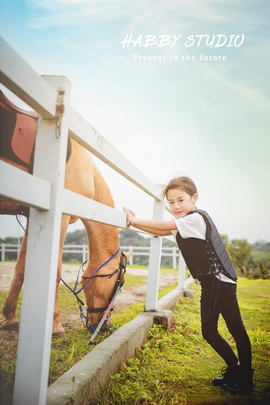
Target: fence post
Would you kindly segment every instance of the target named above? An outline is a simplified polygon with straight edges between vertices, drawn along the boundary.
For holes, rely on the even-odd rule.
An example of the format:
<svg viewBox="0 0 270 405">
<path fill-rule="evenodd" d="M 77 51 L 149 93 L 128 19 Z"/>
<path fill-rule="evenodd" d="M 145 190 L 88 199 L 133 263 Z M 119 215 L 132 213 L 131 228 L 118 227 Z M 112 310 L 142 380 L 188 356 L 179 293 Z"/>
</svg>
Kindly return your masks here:
<svg viewBox="0 0 270 405">
<path fill-rule="evenodd" d="M 185 280 L 186 264 L 180 251 L 179 252 L 179 257 L 178 274 L 178 288 L 180 289 L 184 289 L 185 287 Z"/>
<path fill-rule="evenodd" d="M 17 360 L 14 393 L 14 400 L 13 405 L 45 405 L 46 400 L 52 332 L 54 304 L 60 233 L 62 203 L 61 199 L 64 183 L 64 179 L 68 130 L 68 116 L 70 92 L 70 82 L 64 77 L 50 76 L 45 79 L 59 91 L 59 100 L 55 100 L 58 105 L 65 103 L 65 111 L 62 116 L 57 119 L 45 119 L 40 116 L 36 143 L 34 169 L 34 175 L 51 183 L 51 192 L 50 209 L 46 211 L 41 211 L 31 208 L 30 213 L 27 248 L 23 298 Z M 63 104 L 59 111 L 64 111 Z"/>
<path fill-rule="evenodd" d="M 16 251 L 17 255 L 17 261 L 19 256 L 20 250 L 21 245 L 20 247 L 20 242 L 18 239 L 17 248 L 17 253 Z"/>
<path fill-rule="evenodd" d="M 172 250 L 172 268 L 175 269 L 177 268 L 177 260 L 176 262 L 177 256 L 177 252 L 176 247 L 173 247 Z"/>
<path fill-rule="evenodd" d="M 2 244 L 2 250 L 1 248 L 2 252 L 1 257 L 1 261 L 5 261 L 5 244 Z"/>
<path fill-rule="evenodd" d="M 145 311 L 149 311 L 156 310 L 157 306 L 158 290 L 159 282 L 160 264 L 161 258 L 162 238 L 155 236 L 151 236 L 150 248 L 149 261 L 148 276 L 146 298 Z M 164 202 L 162 201 L 159 202 L 155 200 L 154 203 L 153 220 L 162 220 L 163 216 L 164 208 Z"/>
<path fill-rule="evenodd" d="M 132 254 L 129 260 L 129 265 L 132 266 L 133 264 L 133 254 Z M 129 251 L 133 251 L 133 246 L 129 246 Z"/>
<path fill-rule="evenodd" d="M 84 263 L 87 259 L 87 247 L 89 247 L 85 244 L 84 243 L 82 247 L 83 249 L 82 254 L 83 258 L 82 262 Z"/>
</svg>

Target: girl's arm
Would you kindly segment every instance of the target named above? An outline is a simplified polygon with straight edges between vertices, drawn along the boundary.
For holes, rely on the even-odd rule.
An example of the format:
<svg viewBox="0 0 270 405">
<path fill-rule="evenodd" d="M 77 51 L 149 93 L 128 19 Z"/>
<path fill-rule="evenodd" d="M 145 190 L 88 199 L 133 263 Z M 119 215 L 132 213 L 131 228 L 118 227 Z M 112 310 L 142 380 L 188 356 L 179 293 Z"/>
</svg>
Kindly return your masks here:
<svg viewBox="0 0 270 405">
<path fill-rule="evenodd" d="M 169 236 L 173 234 L 169 231 L 160 231 L 150 228 L 144 226 L 134 225 L 132 226 L 137 227 L 135 228 L 139 229 L 148 233 L 150 233 L 154 235 L 163 236 Z"/>
<path fill-rule="evenodd" d="M 124 212 L 125 211 L 127 215 L 127 219 L 130 224 L 139 229 L 156 235 L 163 236 L 168 236 L 172 234 L 171 231 L 174 230 L 178 230 L 174 221 L 162 221 L 148 220 L 144 220 L 136 218 L 134 212 L 128 209 L 124 208 Z"/>
</svg>

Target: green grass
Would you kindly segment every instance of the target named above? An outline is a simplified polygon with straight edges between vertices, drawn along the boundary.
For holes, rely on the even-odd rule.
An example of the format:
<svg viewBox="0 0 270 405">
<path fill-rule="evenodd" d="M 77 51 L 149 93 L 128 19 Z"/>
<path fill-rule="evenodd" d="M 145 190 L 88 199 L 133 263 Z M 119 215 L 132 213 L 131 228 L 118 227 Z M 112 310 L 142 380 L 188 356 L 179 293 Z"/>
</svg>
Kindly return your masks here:
<svg viewBox="0 0 270 405">
<path fill-rule="evenodd" d="M 142 348 L 138 348 L 136 357 L 128 361 L 115 376 L 111 376 L 109 386 L 99 394 L 99 399 L 94 403 L 100 405 L 123 404 L 192 404 L 199 403 L 212 404 L 249 404 L 262 403 L 269 398 L 269 388 L 267 384 L 270 379 L 269 367 L 270 349 L 269 327 L 270 323 L 270 281 L 264 280 L 248 280 L 240 277 L 238 285 L 238 293 L 240 305 L 245 324 L 250 336 L 254 353 L 255 381 L 255 392 L 251 397 L 233 399 L 226 394 L 211 386 L 211 379 L 218 374 L 223 365 L 222 361 L 202 338 L 200 331 L 199 300 L 199 287 L 195 285 L 196 295 L 193 299 L 184 297 L 174 311 L 174 327 L 172 331 L 167 331 L 156 325 L 150 332 L 149 340 Z M 51 383 L 89 352 L 94 347 L 89 344 L 90 335 L 87 330 L 79 326 L 75 328 L 67 322 L 65 326 L 68 339 L 53 339 L 51 354 L 49 383 Z M 16 347 L 15 331 L 8 331 L 10 339 L 6 339 L 1 348 L 2 360 L 2 370 L 1 377 L 2 389 L 7 397 L 11 397 L 15 369 Z M 61 285 L 60 292 L 60 307 L 63 318 L 73 315 L 77 318 L 78 310 L 76 301 L 70 292 Z M 134 318 L 144 308 L 144 302 L 123 309 L 112 316 L 113 321 L 117 328 Z M 145 277 L 127 274 L 125 288 L 145 283 Z M 232 342 L 222 319 L 220 325 L 220 332 Z M 176 286 L 173 284 L 159 292 L 159 298 Z M 96 342 L 102 341 L 108 334 L 97 337 Z M 1 293 L 0 298 L 3 303 L 5 293 Z"/>
<path fill-rule="evenodd" d="M 175 324 L 172 331 L 166 331 L 156 324 L 152 329 L 147 343 L 137 350 L 137 354 L 135 358 L 129 360 L 116 375 L 110 377 L 110 384 L 100 392 L 96 405 L 127 404 L 131 405 L 144 404 L 229 404 L 265 404 L 270 402 L 270 391 L 269 387 L 270 375 L 269 363 L 270 355 L 270 306 L 269 293 L 270 281 L 239 279 L 238 293 L 240 305 L 245 324 L 251 340 L 253 350 L 255 390 L 252 395 L 234 397 L 211 385 L 211 379 L 220 374 L 220 370 L 224 365 L 223 361 L 201 337 L 200 328 L 199 301 L 199 287 L 195 285 L 196 293 L 195 298 L 182 298 L 174 311 L 174 318 Z M 235 346 L 226 328 L 223 320 L 221 320 L 219 329 L 221 334 Z"/>
<path fill-rule="evenodd" d="M 257 251 L 251 251 L 251 256 L 256 264 L 260 264 L 258 263 L 263 262 L 261 263 L 265 262 L 270 261 L 270 254 L 269 252 Z"/>
<path fill-rule="evenodd" d="M 91 334 L 83 327 L 80 322 L 78 306 L 75 298 L 71 293 L 64 285 L 60 285 L 59 302 L 61 315 L 68 339 L 57 338 L 53 338 L 51 349 L 50 367 L 49 376 L 49 384 L 53 383 L 56 379 L 92 350 L 94 346 L 90 344 L 90 338 Z M 11 403 L 14 381 L 16 362 L 18 331 L 7 331 L 1 330 L 0 356 L 1 358 L 0 377 L 1 389 L 1 399 L 6 398 L 7 403 Z M 139 304 L 135 304 L 112 315 L 113 324 L 118 328 L 135 317 L 144 307 L 144 301 Z M 146 283 L 147 277 L 143 275 L 126 274 L 124 288 L 128 290 Z M 7 292 L 0 291 L 0 304 L 2 309 L 7 293 Z M 107 332 L 95 339 L 96 344 L 100 342 L 110 335 Z M 176 286 L 173 284 L 159 292 L 159 296 L 163 295 Z M 20 294 L 17 310 L 17 316 L 20 317 L 21 307 L 21 296 Z M 161 269 L 165 273 L 171 273 L 172 269 Z M 83 291 L 79 297 L 85 302 Z M 69 320 L 72 315 L 76 322 Z M 74 287 L 74 283 L 70 283 L 70 287 Z"/>
</svg>

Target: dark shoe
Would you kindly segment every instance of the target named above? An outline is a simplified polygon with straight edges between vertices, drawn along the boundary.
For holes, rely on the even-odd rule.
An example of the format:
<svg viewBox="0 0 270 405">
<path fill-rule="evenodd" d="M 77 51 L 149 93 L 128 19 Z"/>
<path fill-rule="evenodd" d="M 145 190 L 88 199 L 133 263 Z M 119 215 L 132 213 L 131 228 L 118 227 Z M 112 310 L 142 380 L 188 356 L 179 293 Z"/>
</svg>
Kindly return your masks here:
<svg viewBox="0 0 270 405">
<path fill-rule="evenodd" d="M 230 394 L 235 395 L 250 394 L 252 393 L 254 388 L 253 385 L 253 375 L 254 369 L 249 369 L 251 370 L 244 371 L 240 373 L 238 380 L 233 383 L 231 383 L 227 384 L 225 388 Z"/>
<path fill-rule="evenodd" d="M 224 367 L 222 370 L 222 377 L 217 377 L 212 380 L 212 384 L 215 386 L 219 386 L 221 387 L 225 385 L 230 384 L 238 380 L 240 367 L 239 365 L 233 365 L 235 366 Z"/>
</svg>

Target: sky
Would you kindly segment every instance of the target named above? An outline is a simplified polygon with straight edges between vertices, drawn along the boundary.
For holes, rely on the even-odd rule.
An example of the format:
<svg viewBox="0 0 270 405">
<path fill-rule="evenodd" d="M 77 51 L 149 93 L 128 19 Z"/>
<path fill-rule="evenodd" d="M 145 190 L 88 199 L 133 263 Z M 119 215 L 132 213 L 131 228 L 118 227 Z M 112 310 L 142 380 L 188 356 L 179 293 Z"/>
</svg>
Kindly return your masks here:
<svg viewBox="0 0 270 405">
<path fill-rule="evenodd" d="M 15 0 L 1 2 L 1 36 L 40 74 L 65 75 L 72 81 L 71 105 L 113 145 L 154 183 L 165 184 L 173 177 L 183 174 L 191 177 L 197 185 L 199 193 L 198 208 L 208 211 L 222 234 L 228 235 L 229 239 L 247 239 L 251 244 L 257 240 L 270 240 L 270 133 L 270 103 L 269 80 L 270 59 L 269 46 L 269 3 L 262 0 L 208 0 L 199 2 L 194 0 L 115 0 Z M 152 216 L 153 200 L 96 158 L 94 158 L 110 187 L 117 209 L 127 206 L 134 209 L 138 217 L 148 219 Z M 22 232 L 14 217 L 1 216 L 1 237 L 16 236 Z M 70 232 L 83 226 L 77 223 L 69 227 Z"/>
</svg>

